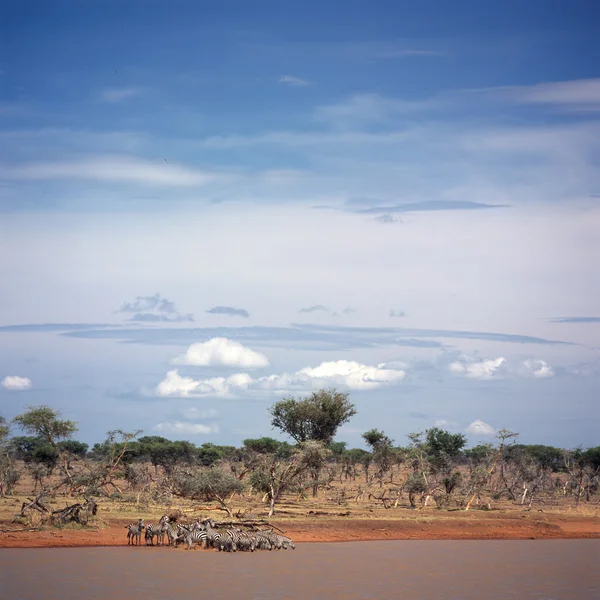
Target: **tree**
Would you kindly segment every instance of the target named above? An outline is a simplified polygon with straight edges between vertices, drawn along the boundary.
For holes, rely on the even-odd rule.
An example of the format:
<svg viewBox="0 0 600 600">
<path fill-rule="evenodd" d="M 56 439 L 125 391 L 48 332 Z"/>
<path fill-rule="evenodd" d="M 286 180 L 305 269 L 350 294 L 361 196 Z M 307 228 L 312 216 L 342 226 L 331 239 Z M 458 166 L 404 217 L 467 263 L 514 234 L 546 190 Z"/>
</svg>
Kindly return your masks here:
<svg viewBox="0 0 600 600">
<path fill-rule="evenodd" d="M 362 434 L 363 439 L 371 449 L 373 456 L 373 461 L 377 466 L 379 470 L 377 474 L 380 481 L 380 488 L 383 484 L 383 477 L 391 468 L 394 462 L 394 455 L 393 440 L 388 437 L 384 432 L 377 429 L 372 429 Z"/>
<path fill-rule="evenodd" d="M 264 454 L 259 466 L 252 473 L 250 479 L 252 486 L 257 490 L 265 493 L 265 499 L 269 499 L 269 518 L 274 514 L 276 504 L 281 498 L 284 493 L 300 486 L 300 479 L 308 472 L 312 472 L 313 489 L 315 485 L 314 473 L 320 471 L 320 467 L 326 459 L 329 451 L 324 447 L 322 443 L 314 440 L 308 440 L 295 449 L 289 459 L 283 459 L 279 454 Z"/>
<path fill-rule="evenodd" d="M 208 469 L 199 469 L 192 471 L 180 471 L 175 473 L 173 478 L 179 494 L 185 497 L 196 499 L 216 500 L 227 513 L 229 516 L 233 516 L 229 505 L 234 495 L 241 492 L 244 488 L 244 484 L 232 475 L 224 472 L 217 468 L 213 467 Z"/>
<path fill-rule="evenodd" d="M 408 434 L 411 443 L 408 449 L 408 455 L 412 460 L 413 475 L 409 482 L 413 495 L 421 491 L 423 506 L 427 506 L 429 498 L 433 497 L 439 507 L 447 504 L 450 499 L 450 495 L 459 482 L 460 478 L 458 471 L 453 472 L 466 442 L 465 436 L 461 434 L 454 434 L 436 427 L 421 432 Z"/>
<path fill-rule="evenodd" d="M 72 476 L 70 470 L 69 455 L 68 451 L 60 447 L 60 441 L 67 440 L 78 430 L 76 423 L 72 421 L 60 419 L 60 412 L 56 411 L 45 405 L 36 407 L 30 407 L 22 414 L 14 418 L 13 422 L 25 432 L 39 437 L 55 451 L 63 465 L 63 469 L 68 481 L 72 483 Z"/>
<path fill-rule="evenodd" d="M 268 410 L 272 416 L 272 425 L 287 434 L 299 443 L 309 440 L 317 440 L 327 445 L 331 443 L 339 427 L 348 421 L 357 412 L 354 405 L 348 400 L 349 393 L 339 392 L 332 388 L 320 390 L 311 394 L 307 399 L 286 398 L 276 403 Z"/>
<path fill-rule="evenodd" d="M 4 417 L 0 416 L 0 497 L 4 497 L 5 495 L 10 493 L 12 489 L 19 479 L 20 475 L 15 465 L 14 454 L 8 437 L 9 433 L 9 427 Z"/>
<path fill-rule="evenodd" d="M 60 412 L 54 410 L 47 406 L 43 405 L 38 407 L 30 407 L 22 414 L 14 418 L 13 422 L 26 432 L 32 435 L 37 435 L 43 439 L 53 447 L 58 449 L 58 443 L 63 439 L 69 439 L 78 429 L 74 421 L 60 420 Z"/>
</svg>

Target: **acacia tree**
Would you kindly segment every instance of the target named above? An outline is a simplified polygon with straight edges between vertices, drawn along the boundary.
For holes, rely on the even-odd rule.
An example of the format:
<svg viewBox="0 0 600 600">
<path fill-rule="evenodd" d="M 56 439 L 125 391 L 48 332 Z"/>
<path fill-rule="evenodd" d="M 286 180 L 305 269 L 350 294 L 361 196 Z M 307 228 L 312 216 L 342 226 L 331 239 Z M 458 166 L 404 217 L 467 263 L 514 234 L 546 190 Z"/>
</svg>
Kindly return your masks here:
<svg viewBox="0 0 600 600">
<path fill-rule="evenodd" d="M 339 427 L 348 421 L 357 412 L 354 405 L 348 399 L 349 394 L 336 391 L 332 388 L 327 388 L 313 393 L 305 399 L 287 398 L 275 403 L 269 410 L 272 416 L 272 425 L 287 434 L 299 443 L 309 440 L 317 440 L 327 445 L 331 443 Z"/>
<path fill-rule="evenodd" d="M 236 494 L 242 492 L 244 488 L 244 484 L 231 474 L 224 472 L 215 466 L 208 469 L 196 469 L 189 471 L 176 471 L 173 476 L 173 480 L 177 493 L 182 496 L 194 499 L 216 500 L 231 518 L 233 515 L 230 506 L 231 501 Z"/>
<path fill-rule="evenodd" d="M 348 421 L 357 412 L 355 407 L 348 399 L 349 394 L 336 391 L 332 388 L 327 388 L 313 393 L 305 399 L 287 398 L 275 403 L 269 410 L 272 417 L 272 425 L 278 428 L 291 437 L 298 443 L 303 443 L 312 440 L 327 445 L 331 444 L 336 433 L 340 426 Z M 317 496 L 320 472 L 322 465 L 322 461 L 314 461 L 311 470 L 313 481 L 313 496 Z"/>
<path fill-rule="evenodd" d="M 373 461 L 378 468 L 377 475 L 380 481 L 380 487 L 382 487 L 385 474 L 392 468 L 394 461 L 394 455 L 393 440 L 388 437 L 384 432 L 377 429 L 372 429 L 362 434 L 363 438 L 372 451 Z"/>
<path fill-rule="evenodd" d="M 290 454 L 288 450 L 284 449 L 285 453 L 279 452 L 262 455 L 259 466 L 252 473 L 250 479 L 253 488 L 264 493 L 269 502 L 269 518 L 275 513 L 275 506 L 284 493 L 300 486 L 300 481 L 307 472 L 314 473 L 315 465 L 322 465 L 327 458 L 330 452 L 322 443 L 314 440 L 308 440 L 301 444 Z"/>
<path fill-rule="evenodd" d="M 69 451 L 60 445 L 61 440 L 68 440 L 78 429 L 74 421 L 60 419 L 61 413 L 52 409 L 46 405 L 42 405 L 37 407 L 28 407 L 24 413 L 14 418 L 13 421 L 17 426 L 27 433 L 37 436 L 50 446 L 56 453 L 62 464 L 63 469 L 68 481 L 72 483 L 73 478 L 70 470 Z"/>
<path fill-rule="evenodd" d="M 458 459 L 466 442 L 465 436 L 461 434 L 453 434 L 436 427 L 434 427 L 423 432 L 409 434 L 410 444 L 408 452 L 412 460 L 413 475 L 407 479 L 406 487 L 412 506 L 414 506 L 414 494 L 421 493 L 423 505 L 426 506 L 430 497 L 434 498 L 438 507 L 446 503 L 459 480 L 458 471 L 454 471 Z"/>
<path fill-rule="evenodd" d="M 19 479 L 19 473 L 16 468 L 13 453 L 8 439 L 9 431 L 9 427 L 4 417 L 0 416 L 0 498 L 11 492 L 13 487 Z"/>
</svg>

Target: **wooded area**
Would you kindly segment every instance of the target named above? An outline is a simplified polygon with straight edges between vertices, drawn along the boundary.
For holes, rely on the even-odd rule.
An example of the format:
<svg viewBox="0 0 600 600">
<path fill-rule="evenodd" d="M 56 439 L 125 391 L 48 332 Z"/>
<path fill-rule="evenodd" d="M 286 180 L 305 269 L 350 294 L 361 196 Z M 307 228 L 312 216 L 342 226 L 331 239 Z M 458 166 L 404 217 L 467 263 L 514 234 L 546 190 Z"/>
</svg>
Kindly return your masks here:
<svg viewBox="0 0 600 600">
<path fill-rule="evenodd" d="M 22 477 L 30 476 L 34 486 L 14 520 L 26 525 L 34 521 L 56 525 L 72 522 L 85 525 L 97 510 L 102 498 L 169 505 L 182 498 L 224 511 L 230 519 L 272 517 L 280 503 L 322 497 L 342 509 L 365 502 L 388 509 L 433 507 L 448 510 L 490 509 L 499 502 L 510 502 L 524 508 L 567 502 L 577 508 L 582 502 L 599 504 L 600 447 L 568 449 L 518 443 L 518 433 L 500 430 L 494 442 L 467 448 L 466 436 L 434 427 L 408 435 L 408 444 L 398 445 L 378 428 L 365 432 L 362 436 L 368 449 L 347 448 L 345 443 L 335 441 L 336 430 L 357 412 L 346 394 L 328 388 L 303 399 L 287 398 L 275 403 L 270 409 L 272 424 L 293 439 L 294 444 L 267 437 L 244 440 L 240 448 L 207 443 L 197 446 L 188 441 L 173 441 L 160 436 L 143 436 L 141 431 L 109 431 L 105 440 L 90 447 L 73 439 L 78 427 L 47 406 L 32 407 L 14 419 L 12 425 L 26 435 L 11 435 L 9 424 L 0 419 L 0 497 L 12 494 Z M 45 501 L 60 495 L 70 499 L 66 507 L 51 511 Z"/>
</svg>

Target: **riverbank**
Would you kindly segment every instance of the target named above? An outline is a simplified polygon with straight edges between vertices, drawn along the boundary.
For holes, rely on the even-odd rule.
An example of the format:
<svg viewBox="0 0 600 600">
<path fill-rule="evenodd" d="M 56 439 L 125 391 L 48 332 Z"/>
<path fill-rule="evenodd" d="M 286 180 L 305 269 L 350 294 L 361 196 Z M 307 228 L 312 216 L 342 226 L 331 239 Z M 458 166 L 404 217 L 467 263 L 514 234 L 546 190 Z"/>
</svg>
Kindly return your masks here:
<svg viewBox="0 0 600 600">
<path fill-rule="evenodd" d="M 534 539 L 573 539 L 600 538 L 600 518 L 594 515 L 536 512 L 480 511 L 443 513 L 403 511 L 404 514 L 388 518 L 363 518 L 318 516 L 290 519 L 272 519 L 271 523 L 282 530 L 299 543 L 389 540 L 511 540 Z M 122 546 L 127 544 L 125 526 L 132 520 L 110 519 L 98 527 L 58 528 L 47 527 L 39 531 L 27 531 L 24 527 L 7 522 L 0 522 L 0 548 Z"/>
</svg>

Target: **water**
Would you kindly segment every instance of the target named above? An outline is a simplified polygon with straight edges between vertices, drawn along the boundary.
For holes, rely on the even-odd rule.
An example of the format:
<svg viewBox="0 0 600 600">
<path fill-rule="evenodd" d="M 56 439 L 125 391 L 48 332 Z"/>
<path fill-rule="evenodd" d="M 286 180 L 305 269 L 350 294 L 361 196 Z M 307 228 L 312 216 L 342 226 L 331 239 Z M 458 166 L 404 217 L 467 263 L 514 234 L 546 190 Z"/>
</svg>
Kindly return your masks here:
<svg viewBox="0 0 600 600">
<path fill-rule="evenodd" d="M 299 544 L 296 550 L 231 554 L 197 550 L 120 547 L 48 549 L 0 549 L 0 596 L 6 600 L 134 599 L 187 600 L 195 598 L 257 600 L 348 600 L 353 599 L 454 600 L 583 600 L 600 598 L 600 576 L 597 564 L 600 553 L 600 540 L 542 540 L 536 541 L 401 541 Z"/>
</svg>

